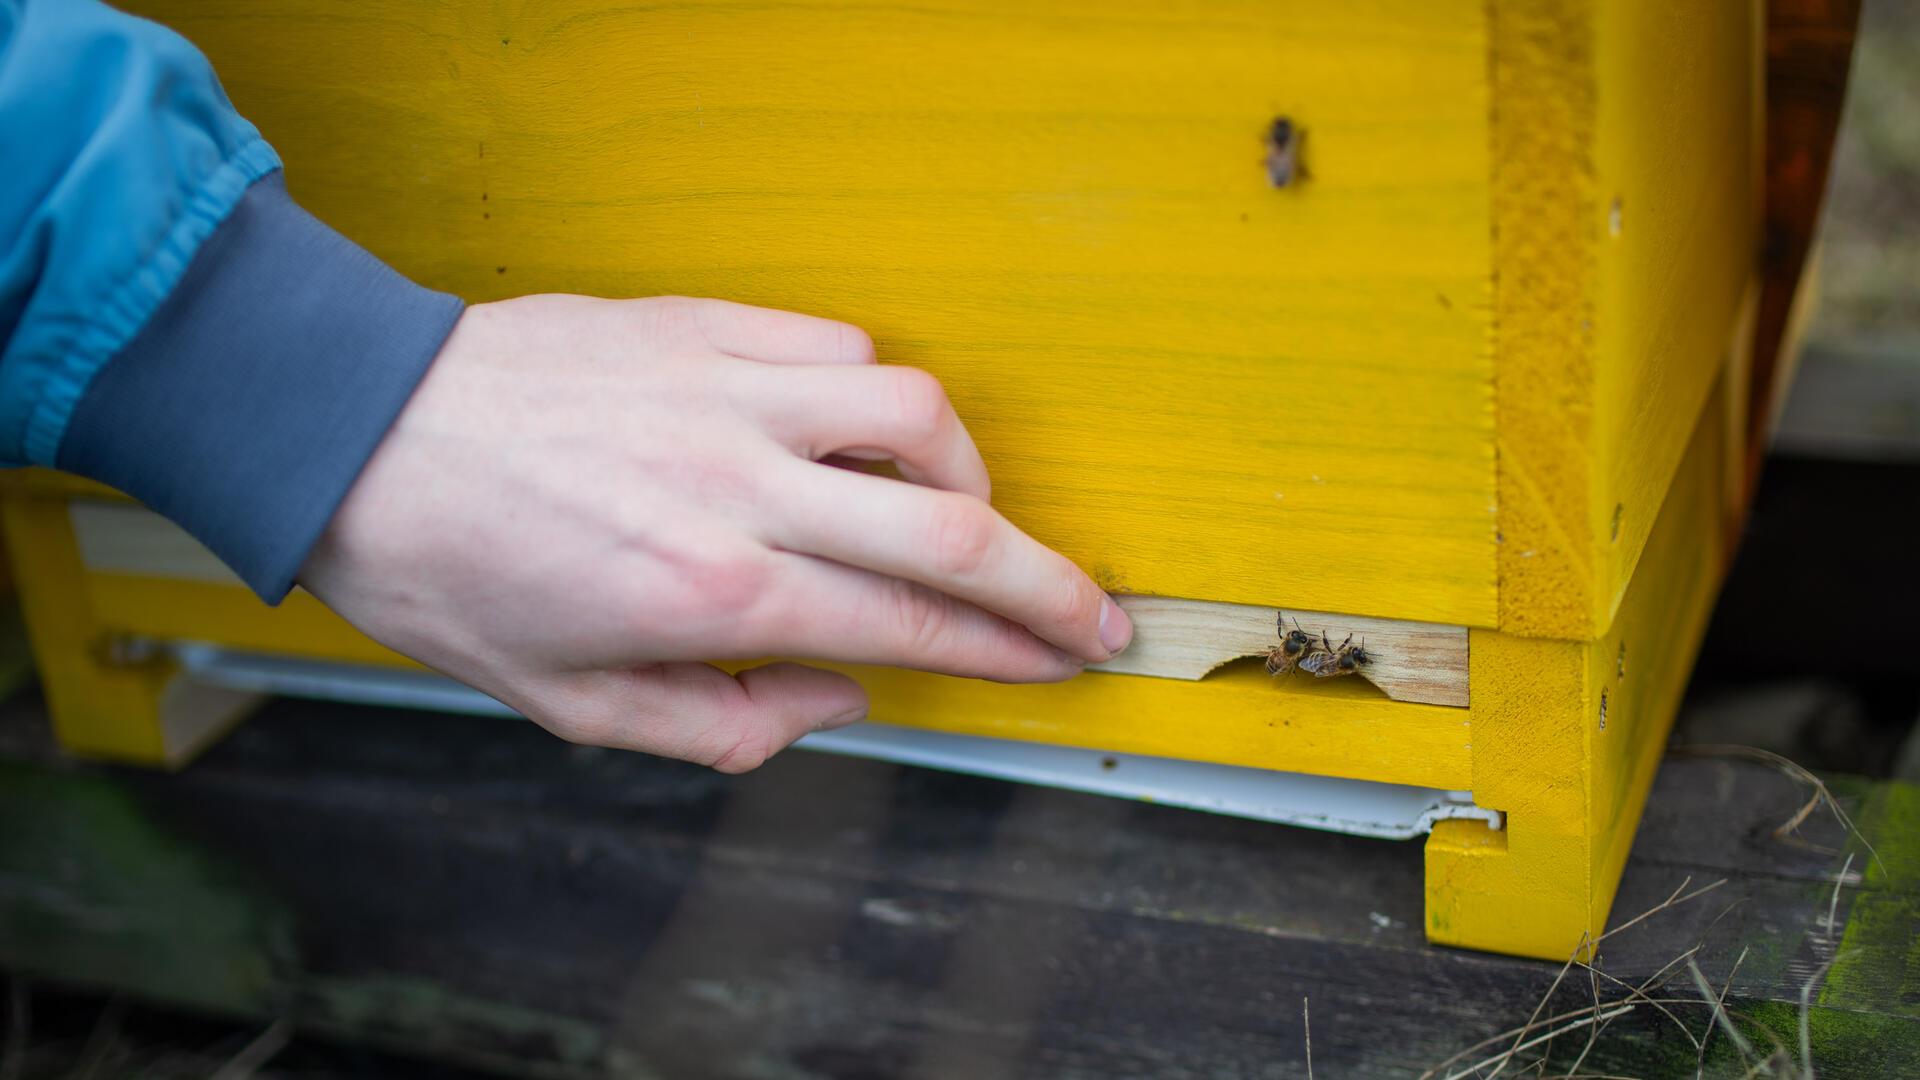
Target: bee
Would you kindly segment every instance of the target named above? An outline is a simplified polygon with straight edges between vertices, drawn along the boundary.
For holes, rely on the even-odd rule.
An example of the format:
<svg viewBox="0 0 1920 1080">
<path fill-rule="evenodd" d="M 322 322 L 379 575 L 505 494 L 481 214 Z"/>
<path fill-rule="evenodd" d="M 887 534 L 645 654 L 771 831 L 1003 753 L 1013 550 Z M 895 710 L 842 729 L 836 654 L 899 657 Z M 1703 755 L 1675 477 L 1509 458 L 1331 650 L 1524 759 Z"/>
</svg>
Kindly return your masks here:
<svg viewBox="0 0 1920 1080">
<path fill-rule="evenodd" d="M 1309 670 L 1317 678 L 1327 678 L 1358 674 L 1361 669 L 1372 662 L 1372 656 L 1365 650 L 1364 640 L 1358 645 L 1353 645 L 1353 636 L 1350 632 L 1340 647 L 1334 647 L 1323 630 L 1321 647 L 1312 654 L 1313 665 L 1310 669 L 1304 659 L 1300 665 L 1303 670 Z"/>
<path fill-rule="evenodd" d="M 1299 627 L 1297 620 L 1292 631 L 1286 630 L 1284 614 L 1277 614 L 1276 627 L 1281 639 L 1280 645 L 1270 648 L 1267 653 L 1266 668 L 1268 675 L 1275 676 L 1291 673 L 1298 665 L 1300 661 L 1313 648 L 1312 639 Z"/>
<path fill-rule="evenodd" d="M 1283 189 L 1307 174 L 1300 158 L 1306 131 L 1297 127 L 1286 115 L 1273 119 L 1266 136 L 1267 153 L 1265 163 L 1272 186 Z"/>
<path fill-rule="evenodd" d="M 1320 642 L 1311 642 L 1307 651 L 1299 660 L 1296 665 L 1299 670 L 1319 678 L 1331 677 L 1337 673 L 1337 651 L 1331 645 L 1326 633 L 1322 631 Z"/>
</svg>

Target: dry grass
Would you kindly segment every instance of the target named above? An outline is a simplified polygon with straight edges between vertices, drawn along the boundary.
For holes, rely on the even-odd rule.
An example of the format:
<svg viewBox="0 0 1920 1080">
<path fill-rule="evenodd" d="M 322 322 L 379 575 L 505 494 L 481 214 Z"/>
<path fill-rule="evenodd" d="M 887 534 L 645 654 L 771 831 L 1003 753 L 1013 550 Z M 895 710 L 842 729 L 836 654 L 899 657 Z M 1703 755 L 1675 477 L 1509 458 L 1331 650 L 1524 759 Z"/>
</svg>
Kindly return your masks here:
<svg viewBox="0 0 1920 1080">
<path fill-rule="evenodd" d="M 1697 960 L 1707 935 L 1740 901 L 1722 910 L 1695 943 L 1636 985 L 1603 971 L 1594 958 L 1602 941 L 1725 885 L 1724 879 L 1688 892 L 1690 877 L 1658 904 L 1596 938 L 1583 938 L 1541 997 L 1525 1023 L 1471 1045 L 1422 1074 L 1421 1080 L 1495 1080 L 1498 1076 L 1527 1074 L 1564 1080 L 1602 1080 L 1603 1074 L 1581 1073 L 1610 1022 L 1637 1012 L 1654 1012 L 1695 1049 L 1695 1080 L 1706 1077 L 1708 1050 L 1717 1031 L 1735 1051 L 1741 1079 L 1816 1080 L 1810 1022 L 1813 991 L 1843 954 L 1833 952 L 1799 987 L 1797 1047 L 1788 1047 L 1769 1027 L 1750 1025 L 1772 1044 L 1764 1049 L 1755 1045 L 1726 1003 L 1734 982 L 1750 951 L 1743 947 L 1716 990 Z M 1802 838 L 1797 831 L 1823 806 L 1876 863 L 1879 855 L 1822 779 L 1789 759 L 1757 748 L 1733 745 L 1692 745 L 1673 748 L 1686 755 L 1736 758 L 1762 763 L 1808 786 L 1810 797 L 1771 834 L 1780 842 L 1812 850 L 1838 854 Z M 1838 909 L 1841 887 L 1857 882 L 1851 853 L 1835 878 L 1825 914 L 1815 923 L 1817 947 L 1835 950 L 1839 934 Z M 1548 1015 L 1548 1007 L 1575 970 L 1586 974 L 1591 1004 Z M 1554 1041 L 1577 1034 L 1585 1036 L 1579 1052 L 1565 1069 L 1550 1065 Z M 1678 996 L 1667 989 L 1683 970 L 1697 996 Z M 1707 1014 L 1697 1036 L 1680 1014 L 1687 1009 L 1703 1009 Z"/>
<path fill-rule="evenodd" d="M 1565 1080 L 1593 1080 L 1612 1075 L 1581 1072 L 1609 1022 L 1644 1009 L 1657 1013 L 1695 1050 L 1695 1077 L 1705 1077 L 1707 1051 L 1713 1034 L 1718 1030 L 1735 1049 L 1743 1079 L 1761 1077 L 1800 1080 L 1815 1080 L 1810 1041 L 1811 994 L 1836 957 L 1821 965 L 1800 987 L 1799 1054 L 1779 1042 L 1763 1057 L 1725 1004 L 1734 980 L 1748 953 L 1744 948 L 1716 992 L 1695 958 L 1703 945 L 1697 943 L 1636 985 L 1627 983 L 1586 960 L 1602 941 L 1658 914 L 1687 903 L 1725 884 L 1722 880 L 1689 892 L 1685 881 L 1661 903 L 1598 938 L 1586 941 L 1570 956 L 1525 1023 L 1477 1042 L 1423 1073 L 1420 1080 L 1495 1080 L 1498 1076 L 1528 1074 Z M 1587 972 L 1592 1003 L 1548 1015 L 1547 1007 L 1570 973 L 1577 969 Z M 1563 1068 L 1551 1064 L 1553 1042 L 1578 1032 L 1586 1039 L 1570 1064 Z M 1665 990 L 1683 969 L 1699 996 L 1681 996 Z M 1698 1036 L 1676 1010 L 1703 1009 L 1708 1013 Z M 1505 1042 L 1503 1050 L 1485 1052 Z"/>
<path fill-rule="evenodd" d="M 1588 1075 L 1578 1073 L 1607 1023 L 1647 1005 L 1667 1016 L 1697 1047 L 1698 1042 L 1667 1006 L 1700 1004 L 1697 999 L 1653 996 L 1673 977 L 1678 961 L 1671 962 L 1638 985 L 1630 985 L 1601 971 L 1591 960 L 1601 943 L 1673 907 L 1689 903 L 1725 884 L 1723 879 L 1689 892 L 1689 877 L 1659 904 L 1594 939 L 1584 936 L 1536 1005 L 1526 1023 L 1470 1046 L 1422 1074 L 1421 1080 L 1494 1080 L 1513 1066 L 1543 1069 L 1556 1039 L 1579 1030 L 1587 1034 L 1587 1042 L 1571 1067 L 1558 1075 L 1564 1078 Z M 1587 972 L 1594 1002 L 1586 1007 L 1544 1016 L 1550 1002 L 1575 967 Z M 1604 1001 L 1599 986 L 1602 977 L 1628 991 L 1619 997 Z M 1513 1040 L 1504 1050 L 1474 1061 L 1471 1056 L 1509 1039 Z M 1522 1063 L 1519 1055 L 1538 1048 L 1540 1055 Z M 1698 944 L 1685 957 L 1698 950 Z"/>
<path fill-rule="evenodd" d="M 1311 1043 L 1310 1012 L 1309 999 L 1303 996 L 1303 1031 L 1305 1042 L 1305 1055 L 1307 1080 L 1313 1080 L 1312 1052 Z"/>
<path fill-rule="evenodd" d="M 1732 758 L 1752 761 L 1768 766 L 1809 787 L 1810 795 L 1796 812 L 1772 831 L 1773 838 L 1783 843 L 1824 854 L 1838 854 L 1837 850 L 1810 842 L 1799 835 L 1798 830 L 1820 806 L 1825 806 L 1853 840 L 1859 843 L 1884 873 L 1885 867 L 1876 851 L 1823 781 L 1809 770 L 1784 756 L 1762 749 L 1734 744 L 1684 744 L 1670 747 L 1668 753 L 1682 756 Z"/>
</svg>

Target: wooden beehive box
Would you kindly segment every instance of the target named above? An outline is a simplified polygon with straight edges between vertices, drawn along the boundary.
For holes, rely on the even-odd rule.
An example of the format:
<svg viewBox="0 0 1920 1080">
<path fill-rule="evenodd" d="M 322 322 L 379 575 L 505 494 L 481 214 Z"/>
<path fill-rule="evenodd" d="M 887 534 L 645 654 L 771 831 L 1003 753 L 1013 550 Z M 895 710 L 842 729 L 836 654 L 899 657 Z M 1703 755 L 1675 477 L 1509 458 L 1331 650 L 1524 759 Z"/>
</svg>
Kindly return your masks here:
<svg viewBox="0 0 1920 1080">
<path fill-rule="evenodd" d="M 209 53 L 236 103 L 283 153 L 291 191 L 313 211 L 417 280 L 477 301 L 536 291 L 712 295 L 848 320 L 871 330 L 884 360 L 923 366 L 943 378 L 994 474 L 998 508 L 1131 600 L 1140 634 L 1120 669 L 1049 687 L 1006 687 L 896 671 L 863 672 L 879 720 L 940 730 L 1470 792 L 1506 822 L 1440 821 L 1428 841 L 1428 935 L 1439 942 L 1562 957 L 1602 923 L 1744 499 L 1747 359 L 1760 227 L 1760 11 L 1756 2 L 1510 0 L 1343 5 L 1267 0 L 1192 3 L 689 4 L 665 7 L 376 0 L 137 0 L 134 9 L 177 27 Z M 186 640 L 327 659 L 398 663 L 300 595 L 273 612 L 199 562 L 116 551 L 114 528 L 76 535 L 97 494 L 45 477 L 16 481 L 5 514 L 61 736 L 74 748 L 162 762 L 191 752 L 218 713 L 204 699 L 183 710 L 166 656 L 126 644 Z M 1255 661 L 1209 668 L 1264 648 L 1279 610 L 1332 634 L 1366 633 L 1380 682 L 1268 679 Z M 1277 119 L 1292 131 L 1283 166 L 1271 144 Z"/>
</svg>

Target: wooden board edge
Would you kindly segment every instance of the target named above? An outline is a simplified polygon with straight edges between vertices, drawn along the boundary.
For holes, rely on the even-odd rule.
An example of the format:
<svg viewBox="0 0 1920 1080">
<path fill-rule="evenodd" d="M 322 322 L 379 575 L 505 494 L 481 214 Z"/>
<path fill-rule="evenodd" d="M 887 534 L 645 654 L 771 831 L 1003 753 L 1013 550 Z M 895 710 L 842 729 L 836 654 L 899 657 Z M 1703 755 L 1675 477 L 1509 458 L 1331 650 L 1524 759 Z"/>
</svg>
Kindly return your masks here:
<svg viewBox="0 0 1920 1080">
<path fill-rule="evenodd" d="M 1395 701 L 1461 707 L 1469 705 L 1468 634 L 1466 627 L 1182 598 L 1121 594 L 1114 597 L 1133 622 L 1136 636 L 1126 652 L 1104 664 L 1090 666 L 1088 670 L 1197 681 L 1233 660 L 1264 656 L 1281 641 L 1277 622 L 1284 617 L 1290 630 L 1296 624 L 1317 642 L 1325 638 L 1337 647 L 1350 636 L 1356 644 L 1363 641 L 1372 660 L 1359 674 Z M 1281 678 L 1312 679 L 1299 672 Z"/>
</svg>

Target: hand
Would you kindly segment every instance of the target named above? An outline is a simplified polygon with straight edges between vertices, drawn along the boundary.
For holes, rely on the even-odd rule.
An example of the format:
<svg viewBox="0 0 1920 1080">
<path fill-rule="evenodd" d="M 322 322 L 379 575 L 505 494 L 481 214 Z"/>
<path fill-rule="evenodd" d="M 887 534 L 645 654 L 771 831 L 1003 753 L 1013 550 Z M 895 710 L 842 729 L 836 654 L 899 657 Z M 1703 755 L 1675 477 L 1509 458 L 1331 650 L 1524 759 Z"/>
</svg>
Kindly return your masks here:
<svg viewBox="0 0 1920 1080">
<path fill-rule="evenodd" d="M 306 588 L 374 639 L 487 693 L 574 742 L 631 748 L 745 772 L 805 733 L 850 723 L 866 715 L 866 693 L 848 676 L 783 661 L 729 675 L 700 661 L 778 656 L 893 665 L 1013 682 L 1062 680 L 1124 648 L 1132 633 L 1125 614 L 1072 563 L 1023 534 L 990 508 L 986 467 L 935 378 L 917 369 L 877 365 L 868 336 L 846 324 L 714 301 L 536 296 L 470 308 L 345 500 L 300 574 Z M 909 483 L 835 466 L 827 458 L 891 459 Z"/>
</svg>

